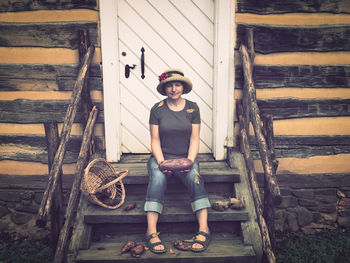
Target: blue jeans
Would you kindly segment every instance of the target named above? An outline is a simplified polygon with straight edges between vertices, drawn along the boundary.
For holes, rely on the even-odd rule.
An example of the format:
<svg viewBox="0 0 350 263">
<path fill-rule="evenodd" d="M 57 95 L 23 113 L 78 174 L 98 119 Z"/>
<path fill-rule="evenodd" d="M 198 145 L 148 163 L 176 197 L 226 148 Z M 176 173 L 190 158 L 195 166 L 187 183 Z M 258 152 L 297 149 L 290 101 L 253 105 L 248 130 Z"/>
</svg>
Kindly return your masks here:
<svg viewBox="0 0 350 263">
<path fill-rule="evenodd" d="M 204 186 L 203 178 L 199 174 L 199 163 L 196 159 L 191 170 L 187 173 L 176 172 L 171 174 L 165 174 L 161 172 L 155 159 L 152 155 L 148 162 L 147 166 L 149 177 L 148 187 L 147 191 L 146 200 L 144 206 L 144 211 L 148 212 L 149 211 L 156 212 L 160 214 L 162 213 L 163 206 L 164 200 L 164 194 L 167 187 L 167 182 L 170 177 L 174 176 L 181 180 L 187 189 L 188 193 L 190 194 L 192 210 L 194 212 L 206 208 L 211 207 L 206 190 Z"/>
</svg>

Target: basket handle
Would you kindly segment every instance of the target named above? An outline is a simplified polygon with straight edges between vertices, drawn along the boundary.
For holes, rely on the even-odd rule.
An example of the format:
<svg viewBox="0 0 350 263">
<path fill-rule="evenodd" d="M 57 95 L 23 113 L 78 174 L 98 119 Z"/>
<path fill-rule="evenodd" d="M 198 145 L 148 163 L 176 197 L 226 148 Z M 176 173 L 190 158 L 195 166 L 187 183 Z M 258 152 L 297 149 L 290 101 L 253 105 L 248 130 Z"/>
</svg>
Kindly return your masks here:
<svg viewBox="0 0 350 263">
<path fill-rule="evenodd" d="M 126 176 L 127 176 L 129 172 L 127 169 L 122 171 L 116 172 L 115 176 L 116 175 L 117 175 L 121 174 L 120 176 L 119 176 L 115 179 L 104 185 L 98 188 L 93 192 L 96 193 L 97 193 L 102 191 L 112 185 L 117 183 L 117 182 L 121 180 Z M 122 173 L 123 173 L 122 175 L 121 173 Z"/>
</svg>

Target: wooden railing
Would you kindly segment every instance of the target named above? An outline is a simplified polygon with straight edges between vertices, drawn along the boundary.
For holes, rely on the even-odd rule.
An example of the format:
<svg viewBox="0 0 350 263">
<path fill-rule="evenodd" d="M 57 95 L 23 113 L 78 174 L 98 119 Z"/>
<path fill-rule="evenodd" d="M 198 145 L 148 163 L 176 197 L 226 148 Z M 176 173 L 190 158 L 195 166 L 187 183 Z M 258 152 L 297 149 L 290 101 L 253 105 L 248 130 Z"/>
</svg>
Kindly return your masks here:
<svg viewBox="0 0 350 263">
<path fill-rule="evenodd" d="M 60 263 L 64 261 L 66 247 L 71 228 L 73 224 L 77 207 L 80 197 L 80 186 L 82 179 L 83 173 L 89 159 L 90 154 L 94 152 L 93 134 L 93 130 L 98 114 L 98 109 L 92 104 L 88 87 L 88 77 L 89 67 L 92 60 L 95 48 L 90 43 L 86 30 L 79 31 L 80 43 L 79 49 L 80 61 L 80 68 L 72 94 L 70 103 L 68 106 L 62 129 L 60 138 L 58 144 L 58 134 L 57 123 L 54 121 L 45 123 L 45 128 L 48 147 L 49 165 L 49 180 L 44 193 L 38 213 L 36 223 L 40 226 L 46 226 L 49 216 L 51 220 L 51 227 L 52 247 L 55 252 L 54 263 Z M 72 127 L 76 114 L 79 102 L 82 104 L 82 122 L 84 131 L 82 141 L 75 172 L 74 179 L 67 206 L 65 212 L 63 207 L 62 188 L 62 165 Z"/>
<path fill-rule="evenodd" d="M 273 252 L 272 245 L 274 242 L 274 222 L 273 215 L 274 207 L 280 204 L 282 200 L 279 187 L 277 183 L 276 173 L 278 162 L 275 158 L 273 139 L 273 129 L 272 116 L 265 116 L 263 122 L 262 120 L 256 98 L 256 92 L 253 80 L 253 65 L 255 55 L 253 41 L 253 33 L 252 29 L 247 29 L 246 34 L 247 48 L 245 45 L 241 45 L 239 50 L 242 61 L 244 77 L 243 96 L 242 101 L 237 102 L 237 113 L 240 129 L 240 147 L 246 162 L 247 170 L 250 181 L 254 201 L 259 225 L 263 241 L 263 250 L 266 260 L 271 263 L 275 262 L 275 256 Z M 254 161 L 251 152 L 249 142 L 249 124 L 252 123 L 256 140 L 258 145 L 260 156 L 264 170 L 264 205 L 262 202 L 254 168 Z"/>
</svg>

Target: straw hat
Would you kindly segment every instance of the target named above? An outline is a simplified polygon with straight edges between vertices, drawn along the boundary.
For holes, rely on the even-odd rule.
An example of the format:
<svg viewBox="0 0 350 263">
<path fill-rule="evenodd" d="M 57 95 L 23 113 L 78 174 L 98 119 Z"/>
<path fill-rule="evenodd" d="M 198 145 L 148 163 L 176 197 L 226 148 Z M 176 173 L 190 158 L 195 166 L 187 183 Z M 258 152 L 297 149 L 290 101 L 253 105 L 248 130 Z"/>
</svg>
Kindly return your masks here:
<svg viewBox="0 0 350 263">
<path fill-rule="evenodd" d="M 170 69 L 163 72 L 159 77 L 159 83 L 157 87 L 157 91 L 161 94 L 165 96 L 166 96 L 165 90 L 164 88 L 165 84 L 166 84 L 173 81 L 178 81 L 182 82 L 184 87 L 183 94 L 189 93 L 192 89 L 192 84 L 190 80 L 186 77 L 185 77 L 183 72 L 181 70 L 177 69 Z"/>
</svg>

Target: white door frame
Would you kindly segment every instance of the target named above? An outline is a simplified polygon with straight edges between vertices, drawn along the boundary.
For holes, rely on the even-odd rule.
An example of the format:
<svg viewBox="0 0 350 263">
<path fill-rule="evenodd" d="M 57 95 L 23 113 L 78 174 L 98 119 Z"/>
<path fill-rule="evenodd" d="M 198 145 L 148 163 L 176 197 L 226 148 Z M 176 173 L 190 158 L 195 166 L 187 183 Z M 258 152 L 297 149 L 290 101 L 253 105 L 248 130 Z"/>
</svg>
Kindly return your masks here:
<svg viewBox="0 0 350 263">
<path fill-rule="evenodd" d="M 222 160 L 226 158 L 225 146 L 234 146 L 234 47 L 235 39 L 234 32 L 235 0 L 215 0 L 215 21 L 214 67 L 213 100 L 213 155 L 218 160 Z M 121 156 L 121 129 L 120 106 L 119 64 L 118 35 L 118 30 L 117 17 L 118 11 L 117 0 L 100 0 L 101 51 L 102 55 L 103 81 L 104 113 L 104 120 L 106 151 L 106 157 L 108 161 L 113 162 L 119 161 Z"/>
</svg>

